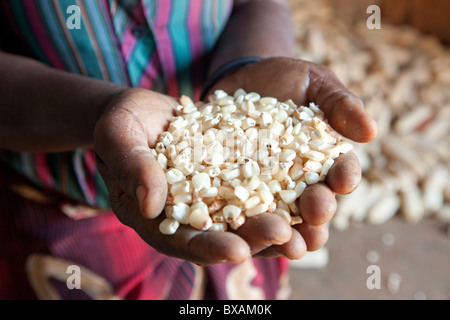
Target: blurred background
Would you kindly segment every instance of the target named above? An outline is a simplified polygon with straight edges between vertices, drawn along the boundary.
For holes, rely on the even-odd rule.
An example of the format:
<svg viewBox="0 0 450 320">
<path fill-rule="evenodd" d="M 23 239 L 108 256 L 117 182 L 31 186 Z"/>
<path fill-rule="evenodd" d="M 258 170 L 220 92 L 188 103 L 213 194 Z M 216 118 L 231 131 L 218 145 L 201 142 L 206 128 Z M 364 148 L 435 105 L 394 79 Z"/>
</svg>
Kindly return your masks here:
<svg viewBox="0 0 450 320">
<path fill-rule="evenodd" d="M 338 196 L 338 209 L 330 225 L 330 237 L 325 247 L 291 264 L 292 299 L 425 299 L 450 300 L 450 49 L 450 21 L 446 16 L 450 10 L 450 0 L 291 0 L 297 42 L 296 57 L 329 66 L 349 88 L 363 100 L 367 110 L 378 122 L 379 132 L 376 140 L 367 144 L 354 144 L 354 149 L 360 160 L 363 171 L 363 181 L 352 195 Z M 375 11 L 366 12 L 370 5 L 377 5 L 381 12 L 380 21 L 376 21 Z M 381 29 L 372 28 L 378 22 Z"/>
</svg>

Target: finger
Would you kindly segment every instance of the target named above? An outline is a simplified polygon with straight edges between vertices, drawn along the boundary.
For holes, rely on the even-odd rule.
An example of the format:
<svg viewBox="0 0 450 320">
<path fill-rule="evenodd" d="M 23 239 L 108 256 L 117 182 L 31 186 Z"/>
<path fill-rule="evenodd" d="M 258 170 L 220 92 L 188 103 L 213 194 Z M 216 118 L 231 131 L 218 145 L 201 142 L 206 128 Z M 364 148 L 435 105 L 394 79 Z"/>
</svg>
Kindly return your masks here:
<svg viewBox="0 0 450 320">
<path fill-rule="evenodd" d="M 320 225 L 329 221 L 336 211 L 337 205 L 334 192 L 324 183 L 317 183 L 307 187 L 300 196 L 298 203 L 301 216 L 306 223 L 312 225 Z"/>
<path fill-rule="evenodd" d="M 291 239 L 287 242 L 283 244 L 279 245 L 272 245 L 256 254 L 255 257 L 268 257 L 266 258 L 275 257 L 281 257 L 279 256 L 285 257 L 291 260 L 301 259 L 306 253 L 307 249 L 307 245 L 303 237 L 298 231 L 294 229 L 292 233 Z"/>
<path fill-rule="evenodd" d="M 151 220 L 140 217 L 137 221 L 135 229 L 142 239 L 148 243 L 159 252 L 169 256 L 186 260 L 201 265 L 208 265 L 226 262 L 240 263 L 250 258 L 250 249 L 248 245 L 242 238 L 235 234 L 230 232 L 210 231 L 199 231 L 187 225 L 181 225 L 173 235 L 165 235 L 158 231 L 160 222 L 165 218 L 162 214 L 161 216 Z"/>
<path fill-rule="evenodd" d="M 306 247 L 306 251 L 313 251 L 317 250 L 323 246 L 328 241 L 329 235 L 329 230 L 326 224 L 319 225 L 315 226 L 305 223 L 301 223 L 294 226 L 294 227 L 301 235 L 304 240 Z"/>
<path fill-rule="evenodd" d="M 327 174 L 326 181 L 329 187 L 335 192 L 342 195 L 351 193 L 355 190 L 361 181 L 362 177 L 362 172 L 359 161 L 356 155 L 352 152 L 345 153 L 347 154 L 342 154 L 337 158 Z"/>
<path fill-rule="evenodd" d="M 277 215 L 269 213 L 263 213 L 247 219 L 245 223 L 234 232 L 245 240 L 250 246 L 252 255 L 257 253 L 271 245 L 276 244 L 282 244 L 287 242 L 291 237 L 292 230 L 286 220 Z"/>
<path fill-rule="evenodd" d="M 163 210 L 167 193 L 167 184 L 165 174 L 163 170 L 152 154 L 150 149 L 147 143 L 145 131 L 132 116 L 125 112 L 118 118 L 114 115 L 106 115 L 96 127 L 94 148 L 97 156 L 105 165 L 113 176 L 117 181 L 121 189 L 138 202 L 141 210 L 142 215 L 148 218 L 154 218 Z M 111 126 L 116 130 L 110 130 Z"/>
<path fill-rule="evenodd" d="M 333 71 L 324 66 L 312 63 L 310 71 L 310 81 L 307 93 L 309 100 L 318 104 L 323 111 L 330 125 L 338 132 L 344 136 L 356 142 L 369 142 L 376 138 L 377 131 L 377 127 L 375 122 L 364 109 L 363 102 L 346 88 L 339 80 Z"/>
</svg>

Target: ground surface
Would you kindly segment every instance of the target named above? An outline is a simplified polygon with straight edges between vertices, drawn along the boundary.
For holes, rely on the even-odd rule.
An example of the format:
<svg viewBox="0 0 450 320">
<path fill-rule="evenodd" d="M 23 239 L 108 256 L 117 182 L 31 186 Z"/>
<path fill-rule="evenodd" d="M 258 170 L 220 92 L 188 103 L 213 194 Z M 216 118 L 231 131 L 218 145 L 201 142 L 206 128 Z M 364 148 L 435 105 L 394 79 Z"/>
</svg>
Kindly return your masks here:
<svg viewBox="0 0 450 320">
<path fill-rule="evenodd" d="M 293 290 L 291 299 L 360 299 L 364 300 L 373 299 L 411 300 L 415 299 L 450 300 L 450 237 L 440 224 L 434 220 L 425 220 L 413 225 L 406 222 L 401 218 L 394 218 L 383 225 L 372 225 L 366 224 L 343 231 L 330 229 L 330 237 L 326 247 L 328 255 L 328 262 L 322 268 L 299 268 L 293 261 L 291 271 L 291 278 Z M 380 289 L 368 289 L 366 283 L 368 278 L 376 273 L 367 273 L 367 268 L 372 265 L 379 266 L 380 284 Z"/>
</svg>

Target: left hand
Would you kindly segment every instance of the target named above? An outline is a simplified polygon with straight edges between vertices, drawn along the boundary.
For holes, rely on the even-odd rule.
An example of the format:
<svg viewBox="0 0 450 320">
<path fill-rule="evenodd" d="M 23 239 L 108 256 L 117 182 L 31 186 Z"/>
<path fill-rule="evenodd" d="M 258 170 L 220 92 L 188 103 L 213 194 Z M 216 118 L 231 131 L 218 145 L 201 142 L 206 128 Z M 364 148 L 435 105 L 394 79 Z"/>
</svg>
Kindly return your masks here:
<svg viewBox="0 0 450 320">
<path fill-rule="evenodd" d="M 331 127 L 345 137 L 356 142 L 363 143 L 372 141 L 376 136 L 377 130 L 375 121 L 365 112 L 362 101 L 348 90 L 331 70 L 325 66 L 292 58 L 277 57 L 265 59 L 255 64 L 248 65 L 241 68 L 217 82 L 210 92 L 220 89 L 230 94 L 241 87 L 247 92 L 256 92 L 263 96 L 272 96 L 281 101 L 291 99 L 299 106 L 313 102 L 321 108 Z M 270 214 L 264 214 L 255 221 L 246 223 L 235 232 L 250 243 L 254 256 L 269 257 L 282 255 L 292 259 L 299 259 L 308 251 L 315 251 L 324 245 L 328 239 L 328 230 L 327 223 L 334 215 L 337 205 L 335 194 L 348 194 L 355 190 L 361 179 L 361 170 L 359 162 L 354 153 L 350 152 L 336 159 L 335 163 L 328 174 L 325 182 L 308 186 L 299 198 L 298 203 L 304 223 L 292 227 L 292 234 L 290 240 L 283 244 L 263 244 L 253 239 L 251 230 L 255 224 L 262 230 L 269 230 L 277 235 L 277 230 L 273 230 L 273 222 L 266 217 Z M 281 223 L 276 226 L 281 228 Z"/>
</svg>

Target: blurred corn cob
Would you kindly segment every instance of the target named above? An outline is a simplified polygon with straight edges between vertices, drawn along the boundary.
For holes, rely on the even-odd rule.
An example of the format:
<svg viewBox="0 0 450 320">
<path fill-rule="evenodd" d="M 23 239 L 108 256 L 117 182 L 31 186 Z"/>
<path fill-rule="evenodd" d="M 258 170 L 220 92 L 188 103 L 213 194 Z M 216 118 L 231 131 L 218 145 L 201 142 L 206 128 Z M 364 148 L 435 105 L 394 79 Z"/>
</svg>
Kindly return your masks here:
<svg viewBox="0 0 450 320">
<path fill-rule="evenodd" d="M 338 209 L 331 223 L 336 228 L 345 229 L 353 222 L 384 223 L 397 214 L 414 224 L 426 217 L 436 218 L 450 228 L 450 91 L 450 50 L 441 44 L 437 38 L 422 33 L 411 27 L 390 25 L 383 21 L 381 30 L 369 30 L 366 25 L 367 14 L 363 3 L 357 6 L 343 6 L 338 4 L 349 0 L 332 1 L 324 0 L 291 0 L 297 40 L 296 55 L 300 58 L 327 65 L 338 75 L 342 82 L 363 99 L 367 110 L 378 122 L 379 132 L 377 139 L 369 144 L 354 144 L 354 150 L 360 160 L 363 171 L 363 180 L 359 188 L 352 194 L 338 197 Z"/>
</svg>

